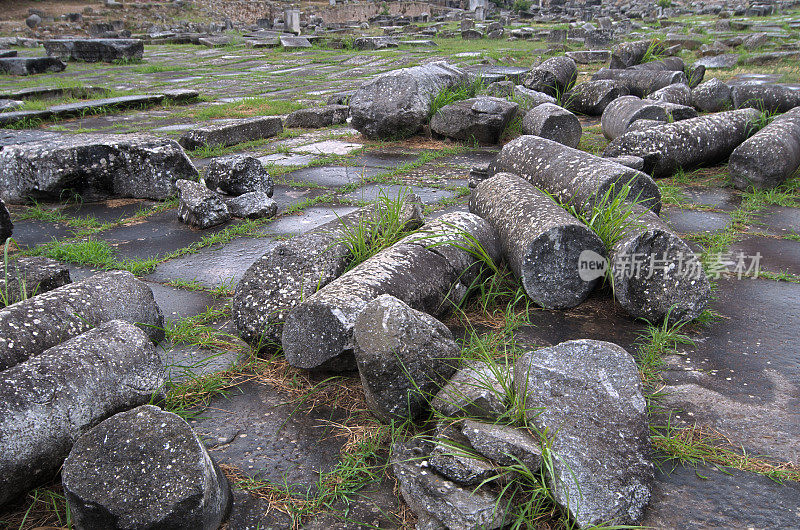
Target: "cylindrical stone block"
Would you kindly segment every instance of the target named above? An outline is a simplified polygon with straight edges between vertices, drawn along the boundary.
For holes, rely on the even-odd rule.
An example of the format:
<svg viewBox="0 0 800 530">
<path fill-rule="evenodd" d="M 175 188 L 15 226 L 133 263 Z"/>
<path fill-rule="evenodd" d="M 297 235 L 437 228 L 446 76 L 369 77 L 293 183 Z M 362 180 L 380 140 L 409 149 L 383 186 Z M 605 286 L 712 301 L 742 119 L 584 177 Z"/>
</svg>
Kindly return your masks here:
<svg viewBox="0 0 800 530">
<path fill-rule="evenodd" d="M 282 342 L 287 361 L 293 366 L 308 369 L 339 370 L 356 368 L 353 353 L 353 328 L 357 316 L 370 301 L 383 294 L 390 294 L 415 309 L 437 316 L 447 312 L 460 302 L 472 280 L 478 277 L 482 264 L 475 256 L 460 247 L 470 247 L 473 237 L 495 261 L 500 253 L 495 230 L 484 220 L 473 214 L 458 212 L 444 215 L 392 246 L 378 253 L 318 291 L 288 313 L 283 331 Z"/>
<path fill-rule="evenodd" d="M 639 198 L 642 203 L 657 213 L 661 209 L 661 196 L 658 187 L 652 179 L 644 173 L 567 146 L 537 136 L 525 135 L 517 138 L 506 144 L 489 167 L 490 176 L 505 171 L 518 175 L 537 187 L 544 190 L 584 211 L 589 211 L 613 186 L 618 194 L 626 184 L 631 187 L 630 196 Z"/>
<path fill-rule="evenodd" d="M 665 48 L 662 43 L 651 40 L 642 40 L 638 41 L 624 42 L 615 46 L 611 52 L 610 69 L 624 69 L 641 63 L 649 49 L 652 54 L 660 54 L 664 52 Z"/>
<path fill-rule="evenodd" d="M 675 83 L 654 92 L 648 96 L 648 99 L 670 103 L 678 105 L 687 106 L 692 104 L 692 92 L 688 85 L 681 83 Z"/>
<path fill-rule="evenodd" d="M 571 111 L 586 115 L 594 116 L 601 115 L 609 104 L 618 98 L 630 94 L 626 86 L 614 80 L 597 80 L 595 81 L 589 81 L 577 84 L 565 95 L 565 106 Z"/>
<path fill-rule="evenodd" d="M 601 128 L 603 135 L 610 141 L 625 133 L 633 122 L 642 119 L 655 120 L 667 123 L 667 114 L 662 106 L 654 102 L 641 99 L 635 96 L 623 96 L 611 102 L 604 111 L 601 117 Z"/>
<path fill-rule="evenodd" d="M 523 83 L 525 87 L 537 91 L 556 97 L 558 94 L 562 94 L 572 86 L 577 78 L 577 67 L 574 61 L 568 57 L 564 56 L 559 56 L 545 60 L 539 65 L 533 68 L 527 75 Z"/>
<path fill-rule="evenodd" d="M 756 109 L 743 109 L 693 118 L 641 131 L 632 131 L 615 138 L 604 150 L 603 156 L 613 157 L 625 155 L 639 156 L 645 160 L 645 171 L 657 178 L 670 176 L 679 168 L 689 168 L 704 164 L 713 164 L 726 159 L 734 149 L 755 132 L 760 114 Z"/>
<path fill-rule="evenodd" d="M 260 349 L 272 344 L 280 344 L 284 320 L 287 313 L 303 300 L 343 274 L 353 257 L 344 239 L 348 230 L 358 230 L 361 223 L 370 228 L 380 219 L 380 208 L 374 205 L 362 208 L 293 238 L 279 243 L 252 264 L 243 276 L 236 289 L 232 304 L 232 318 L 239 334 L 243 340 Z M 397 199 L 402 201 L 398 214 L 400 223 L 409 230 L 422 225 L 422 202 L 415 194 L 407 194 Z"/>
<path fill-rule="evenodd" d="M 132 410 L 114 415 L 93 428 L 76 442 L 64 464 L 62 483 L 75 527 L 81 529 L 130 530 L 161 529 L 184 530 L 217 530 L 230 511 L 232 496 L 228 480 L 186 421 L 176 415 L 151 405 L 144 405 Z"/>
<path fill-rule="evenodd" d="M 701 264 L 688 245 L 679 238 L 662 220 L 645 208 L 634 207 L 634 222 L 619 241 L 609 250 L 615 297 L 628 313 L 637 318 L 643 318 L 654 323 L 662 320 L 669 315 L 670 322 L 688 321 L 698 317 L 707 304 L 710 294 L 710 286 Z"/>
<path fill-rule="evenodd" d="M 35 486 L 53 478 L 78 437 L 108 416 L 149 402 L 165 383 L 161 360 L 147 335 L 140 328 L 115 319 L 37 355 L 0 373 L 0 494 L 0 506 Z"/>
<path fill-rule="evenodd" d="M 629 90 L 630 94 L 640 97 L 645 97 L 654 92 L 660 89 L 675 83 L 679 83 L 688 84 L 688 80 L 683 71 L 655 71 L 625 70 L 605 69 L 601 69 L 592 76 L 592 80 L 600 80 L 605 79 L 616 80 L 625 86 Z"/>
<path fill-rule="evenodd" d="M 776 118 L 768 125 L 737 147 L 730 155 L 728 169 L 734 185 L 737 189 L 746 189 L 753 187 L 760 189 L 769 189 L 779 185 L 794 173 L 800 166 L 800 107 L 796 107 L 790 111 Z"/>
<path fill-rule="evenodd" d="M 576 306 L 588 296 L 598 280 L 584 281 L 580 275 L 580 256 L 585 251 L 591 251 L 601 256 L 605 255 L 603 243 L 596 234 L 554 202 L 550 197 L 525 180 L 508 173 L 499 173 L 479 184 L 473 192 L 470 201 L 470 211 L 486 219 L 497 231 L 500 238 L 502 250 L 507 262 L 531 299 L 544 308 L 567 308 Z"/>
<path fill-rule="evenodd" d="M 582 128 L 579 120 L 575 115 L 560 106 L 549 103 L 545 103 L 535 107 L 526 113 L 522 123 L 522 129 L 525 134 L 534 135 L 552 140 L 575 149 L 578 145 L 582 134 Z"/>
<path fill-rule="evenodd" d="M 95 275 L 80 282 L 69 284 L 12 305 L 0 310 L 0 370 L 8 368 L 78 335 L 104 322 L 119 320 L 138 324 L 155 343 L 164 338 L 163 317 L 150 288 L 144 283 L 136 279 L 130 272 L 112 271 Z"/>
<path fill-rule="evenodd" d="M 762 111 L 775 112 L 786 112 L 800 105 L 800 91 L 785 86 L 777 85 L 748 85 L 735 85 L 731 90 L 733 107 L 737 109 L 751 107 Z"/>
<path fill-rule="evenodd" d="M 674 56 L 672 57 L 667 57 L 661 60 L 651 61 L 634 65 L 629 67 L 630 70 L 649 71 L 685 71 L 685 62 L 679 57 Z"/>
</svg>

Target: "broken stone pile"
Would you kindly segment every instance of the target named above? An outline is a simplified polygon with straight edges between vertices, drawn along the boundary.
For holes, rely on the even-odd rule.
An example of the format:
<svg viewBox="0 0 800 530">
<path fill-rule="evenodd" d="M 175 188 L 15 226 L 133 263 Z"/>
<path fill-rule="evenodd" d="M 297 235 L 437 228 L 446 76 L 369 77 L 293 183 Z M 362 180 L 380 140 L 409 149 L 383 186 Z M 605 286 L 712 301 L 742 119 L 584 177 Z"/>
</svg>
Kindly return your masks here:
<svg viewBox="0 0 800 530">
<path fill-rule="evenodd" d="M 256 219 L 274 217 L 277 212 L 277 205 L 272 198 L 274 187 L 273 181 L 259 160 L 248 156 L 235 155 L 213 159 L 206 169 L 203 183 L 186 180 L 177 181 L 179 205 L 178 218 L 185 223 L 203 229 L 227 222 L 232 217 Z"/>
</svg>

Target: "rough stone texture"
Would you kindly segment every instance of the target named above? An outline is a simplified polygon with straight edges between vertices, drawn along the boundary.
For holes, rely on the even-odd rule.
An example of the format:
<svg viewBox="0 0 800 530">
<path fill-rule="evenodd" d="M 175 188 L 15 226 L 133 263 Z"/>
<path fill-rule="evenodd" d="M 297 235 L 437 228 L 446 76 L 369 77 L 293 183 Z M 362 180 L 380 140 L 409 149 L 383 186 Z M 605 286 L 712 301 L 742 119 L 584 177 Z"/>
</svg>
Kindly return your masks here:
<svg viewBox="0 0 800 530">
<path fill-rule="evenodd" d="M 50 291 L 61 286 L 71 283 L 69 269 L 60 262 L 41 256 L 18 258 L 0 267 L 0 307 L 12 304 L 35 295 Z"/>
<path fill-rule="evenodd" d="M 479 242 L 492 259 L 497 259 L 499 251 L 496 232 L 487 222 L 475 215 L 463 212 L 446 214 L 425 226 L 422 231 L 412 234 L 370 258 L 307 298 L 287 315 L 282 338 L 282 345 L 288 362 L 293 366 L 309 369 L 339 369 L 352 367 L 353 327 L 357 316 L 369 302 L 382 294 L 390 294 L 414 308 L 436 316 L 447 313 L 466 293 L 467 288 L 479 275 L 482 265 L 472 254 L 456 247 L 469 245 L 466 233 Z"/>
<path fill-rule="evenodd" d="M 632 356 L 614 343 L 584 339 L 570 341 L 524 354 L 517 360 L 514 370 L 515 386 L 529 412 L 529 420 L 541 431 L 548 429 L 552 436 L 551 446 L 554 476 L 549 477 L 557 502 L 567 509 L 580 528 L 600 524 L 638 524 L 650 497 L 654 471 L 650 456 L 650 446 L 646 404 L 642 391 L 638 368 Z"/>
<path fill-rule="evenodd" d="M 289 50 L 302 49 L 307 48 L 311 48 L 312 46 L 311 42 L 305 37 L 299 36 L 292 36 L 280 35 L 280 43 L 283 48 Z"/>
<path fill-rule="evenodd" d="M 4 202 L 0 197 L 0 244 L 4 244 L 6 240 L 12 236 L 14 225 L 10 218 L 10 214 Z"/>
<path fill-rule="evenodd" d="M 609 160 L 627 167 L 637 170 L 641 171 L 644 166 L 644 161 L 642 158 L 634 156 L 619 156 L 621 157 L 606 158 Z M 662 124 L 662 122 L 652 121 L 653 126 Z M 634 126 L 638 123 L 651 120 L 640 120 L 631 125 Z"/>
<path fill-rule="evenodd" d="M 647 99 L 676 104 L 678 105 L 687 106 L 692 104 L 692 92 L 688 85 L 681 83 L 675 83 L 651 93 Z"/>
<path fill-rule="evenodd" d="M 733 105 L 731 88 L 726 84 L 716 78 L 713 78 L 692 89 L 692 105 L 700 111 L 705 112 L 718 112 L 731 109 Z"/>
<path fill-rule="evenodd" d="M 800 107 L 796 107 L 788 112 L 775 118 L 772 122 L 733 150 L 729 158 L 728 171 L 735 187 L 739 189 L 747 189 L 753 186 L 760 189 L 768 189 L 779 185 L 794 173 L 800 166 Z"/>
<path fill-rule="evenodd" d="M 699 116 L 698 112 L 693 107 L 662 101 L 656 101 L 656 103 L 664 109 L 668 117 L 668 121 L 675 122 L 695 118 Z"/>
<path fill-rule="evenodd" d="M 413 439 L 405 443 L 398 442 L 393 446 L 392 465 L 404 499 L 418 517 L 417 527 L 433 529 L 448 528 L 456 530 L 489 530 L 501 528 L 512 521 L 506 519 L 507 515 L 497 493 L 485 487 L 475 490 L 471 487 L 463 488 L 431 472 L 427 464 L 428 448 Z"/>
<path fill-rule="evenodd" d="M 62 60 L 71 60 L 89 62 L 112 62 L 118 60 L 136 61 L 142 59 L 144 50 L 143 41 L 136 39 L 56 39 L 42 42 L 48 55 L 57 57 Z"/>
<path fill-rule="evenodd" d="M 64 462 L 62 481 L 74 523 L 79 528 L 140 529 L 163 528 L 216 530 L 227 517 L 231 507 L 232 496 L 228 481 L 191 428 L 181 417 L 152 405 L 144 405 L 126 412 L 121 412 L 103 421 L 78 439 Z"/>
<path fill-rule="evenodd" d="M 644 318 L 652 322 L 659 322 L 669 315 L 669 321 L 689 321 L 700 315 L 709 300 L 710 286 L 699 261 L 689 246 L 680 239 L 664 222 L 646 208 L 636 207 L 634 213 L 635 222 L 610 250 L 610 261 L 613 268 L 614 296 L 628 313 L 637 318 Z"/>
<path fill-rule="evenodd" d="M 642 131 L 653 127 L 657 127 L 665 124 L 668 122 L 654 119 L 638 119 L 630 124 L 625 132 L 636 131 Z M 637 169 L 642 170 L 644 167 L 644 161 L 641 157 L 625 155 L 618 157 L 605 157 L 614 160 L 631 158 L 636 159 L 639 166 Z M 622 164 L 631 167 L 634 167 L 627 164 Z"/>
<path fill-rule="evenodd" d="M 369 139 L 384 139 L 406 137 L 415 134 L 428 119 L 433 98 L 441 91 L 467 82 L 467 75 L 462 71 L 444 62 L 434 62 L 426 65 L 397 70 L 383 74 L 361 86 L 350 100 L 351 125 Z"/>
<path fill-rule="evenodd" d="M 395 38 L 384 36 L 379 36 L 377 37 L 361 37 L 354 39 L 353 44 L 354 49 L 361 50 L 375 50 L 391 48 L 395 48 L 399 46 L 398 42 Z"/>
<path fill-rule="evenodd" d="M 480 183 L 472 193 L 470 200 L 470 211 L 483 217 L 497 230 L 505 259 L 531 299 L 544 308 L 567 308 L 576 306 L 585 299 L 596 285 L 597 280 L 585 281 L 579 276 L 579 259 L 584 251 L 589 250 L 601 256 L 605 254 L 603 243 L 592 231 L 558 205 L 544 193 L 525 180 L 509 173 L 500 173 Z"/>
<path fill-rule="evenodd" d="M 535 107 L 526 113 L 522 123 L 522 127 L 524 134 L 534 135 L 552 140 L 572 148 L 578 147 L 582 133 L 582 127 L 577 117 L 567 110 L 557 105 L 549 103 L 545 103 Z"/>
<path fill-rule="evenodd" d="M 342 239 L 346 231 L 358 227 L 359 223 L 372 224 L 380 217 L 375 206 L 367 206 L 289 240 L 280 242 L 251 265 L 238 284 L 232 303 L 232 317 L 240 336 L 250 344 L 258 347 L 281 342 L 283 322 L 287 313 L 301 301 L 343 274 L 352 256 Z M 422 222 L 422 207 L 420 198 L 412 194 L 402 196 L 403 205 L 400 209 L 400 221 L 409 229 L 417 228 Z"/>
<path fill-rule="evenodd" d="M 179 206 L 178 213 L 178 219 L 187 224 L 203 229 L 227 222 L 230 218 L 230 213 L 227 206 L 220 195 L 200 183 L 187 180 L 178 180 L 176 184 L 178 191 Z"/>
<path fill-rule="evenodd" d="M 230 198 L 226 197 L 223 199 L 228 209 L 229 214 L 234 217 L 256 219 L 274 217 L 277 213 L 278 207 L 276 202 L 265 193 L 260 191 L 255 191 L 242 194 L 242 195 Z"/>
<path fill-rule="evenodd" d="M 712 164 L 726 159 L 735 148 L 755 132 L 760 113 L 754 109 L 743 109 L 734 111 L 723 112 L 681 121 L 642 131 L 634 131 L 623 134 L 615 139 L 604 149 L 603 156 L 635 155 L 645 160 L 645 171 L 657 178 L 670 176 L 679 168 L 687 169 L 702 164 Z"/>
<path fill-rule="evenodd" d="M 66 63 L 56 58 L 50 57 L 9 57 L 5 58 L 0 58 L 0 71 L 6 74 L 21 76 L 32 75 L 53 72 L 62 72 L 66 67 Z"/>
<path fill-rule="evenodd" d="M 504 400 L 512 383 L 508 367 L 503 363 L 491 363 L 484 361 L 472 361 L 460 369 L 438 393 L 432 403 L 432 407 L 445 417 L 462 417 L 483 418 L 493 421 L 508 413 Z"/>
<path fill-rule="evenodd" d="M 665 48 L 661 43 L 655 43 L 651 40 L 641 40 L 639 41 L 627 42 L 619 44 L 612 49 L 611 54 L 610 68 L 615 69 L 627 68 L 641 63 L 648 49 L 652 49 L 652 53 L 656 55 L 663 53 Z"/>
<path fill-rule="evenodd" d="M 787 87 L 779 85 L 736 85 L 731 90 L 733 107 L 737 109 L 749 107 L 770 112 L 786 112 L 795 107 L 800 106 L 800 91 Z"/>
<path fill-rule="evenodd" d="M 679 57 L 667 57 L 661 60 L 650 61 L 627 67 L 631 70 L 648 71 L 685 71 L 685 62 Z"/>
<path fill-rule="evenodd" d="M 588 64 L 608 61 L 610 58 L 610 50 L 580 50 L 578 51 L 574 51 L 566 52 L 565 55 L 577 63 L 582 64 Z"/>
<path fill-rule="evenodd" d="M 80 194 L 85 201 L 111 197 L 127 197 L 163 200 L 175 194 L 175 182 L 182 178 L 196 178 L 198 172 L 179 145 L 171 140 L 132 134 L 114 135 L 77 134 L 53 136 L 43 140 L 5 146 L 0 153 L 0 198 L 12 203 L 35 199 L 59 199 L 68 189 Z"/>
<path fill-rule="evenodd" d="M 438 435 L 434 441 L 429 460 L 430 466 L 441 476 L 463 486 L 476 486 L 499 475 L 492 463 L 471 452 L 468 440 L 456 429 L 448 428 Z"/>
<path fill-rule="evenodd" d="M 654 92 L 660 89 L 675 83 L 679 83 L 688 84 L 688 80 L 683 71 L 660 71 L 638 70 L 620 70 L 608 69 L 602 68 L 592 76 L 591 80 L 614 80 L 625 86 L 628 90 L 630 94 L 640 97 L 645 97 Z"/>
<path fill-rule="evenodd" d="M 660 193 L 657 186 L 651 178 L 643 173 L 576 149 L 570 148 L 549 140 L 529 135 L 525 135 L 517 138 L 506 144 L 489 167 L 489 174 L 493 175 L 499 172 L 509 172 L 520 176 L 535 186 L 552 194 L 560 200 L 587 211 L 614 185 L 620 189 L 626 184 L 630 184 L 632 196 L 639 196 L 642 202 L 656 212 L 660 211 L 661 203 Z"/>
<path fill-rule="evenodd" d="M 508 123 L 512 120 L 518 109 L 518 104 L 499 98 L 483 96 L 460 101 L 442 107 L 431 119 L 430 126 L 432 131 L 446 137 L 461 140 L 476 141 L 482 144 L 496 144 Z"/>
<path fill-rule="evenodd" d="M 480 422 L 468 419 L 463 422 L 461 432 L 467 439 L 474 450 L 497 464 L 508 466 L 521 463 L 527 467 L 530 472 L 534 473 L 539 470 L 542 464 L 542 454 L 540 442 L 525 430 L 507 425 Z"/>
<path fill-rule="evenodd" d="M 284 124 L 285 128 L 318 128 L 327 127 L 332 125 L 345 123 L 350 111 L 348 105 L 327 105 L 327 106 L 297 110 L 287 115 Z"/>
<path fill-rule="evenodd" d="M 283 125 L 280 117 L 270 116 L 229 120 L 223 120 L 214 124 L 189 131 L 180 138 L 179 143 L 187 149 L 195 149 L 206 146 L 225 147 L 251 141 L 273 137 L 283 131 Z"/>
<path fill-rule="evenodd" d="M 566 107 L 575 112 L 586 115 L 595 116 L 601 115 L 609 104 L 618 98 L 629 94 L 628 88 L 623 84 L 613 80 L 599 80 L 595 81 L 588 81 L 577 84 L 565 95 Z"/>
<path fill-rule="evenodd" d="M 693 66 L 702 66 L 707 69 L 724 68 L 731 68 L 736 66 L 739 62 L 741 55 L 737 53 L 730 54 L 725 54 L 708 57 L 704 57 L 695 62 Z"/>
<path fill-rule="evenodd" d="M 261 192 L 272 198 L 274 187 L 274 182 L 260 161 L 254 157 L 243 155 L 233 155 L 226 157 L 214 158 L 207 167 L 204 176 L 205 184 L 213 190 L 218 189 L 227 194 L 237 196 L 252 192 Z"/>
<path fill-rule="evenodd" d="M 30 489 L 53 478 L 78 437 L 87 430 L 112 414 L 149 402 L 164 384 L 161 363 L 153 345 L 143 331 L 125 322 L 114 319 L 52 348 L 24 362 L 0 372 L 0 454 L 0 507 Z"/>
<path fill-rule="evenodd" d="M 0 370 L 4 370 L 105 322 L 115 320 L 137 323 L 155 343 L 164 338 L 163 317 L 150 288 L 127 271 L 111 271 L 97 274 L 82 281 L 63 286 L 0 310 Z"/>
<path fill-rule="evenodd" d="M 382 419 L 389 421 L 393 419 L 416 419 L 426 410 L 428 403 L 440 388 L 455 373 L 461 348 L 456 344 L 450 331 L 446 326 L 429 315 L 413 309 L 392 295 L 382 295 L 368 303 L 356 319 L 353 330 L 354 352 L 367 402 L 371 410 Z"/>
<path fill-rule="evenodd" d="M 562 94 L 568 90 L 575 82 L 577 78 L 577 67 L 574 60 L 565 56 L 557 56 L 546 60 L 531 70 L 524 79 L 523 85 L 529 89 L 544 93 L 554 97 L 558 94 Z"/>
<path fill-rule="evenodd" d="M 11 111 L 15 110 L 24 106 L 25 105 L 24 101 L 4 99 L 0 99 L 0 112 Z"/>
<path fill-rule="evenodd" d="M 520 106 L 521 110 L 528 110 L 542 103 L 549 103 L 556 104 L 557 100 L 553 97 L 544 93 L 529 89 L 522 85 L 514 85 L 513 95 L 516 102 L 517 101 Z"/>
</svg>

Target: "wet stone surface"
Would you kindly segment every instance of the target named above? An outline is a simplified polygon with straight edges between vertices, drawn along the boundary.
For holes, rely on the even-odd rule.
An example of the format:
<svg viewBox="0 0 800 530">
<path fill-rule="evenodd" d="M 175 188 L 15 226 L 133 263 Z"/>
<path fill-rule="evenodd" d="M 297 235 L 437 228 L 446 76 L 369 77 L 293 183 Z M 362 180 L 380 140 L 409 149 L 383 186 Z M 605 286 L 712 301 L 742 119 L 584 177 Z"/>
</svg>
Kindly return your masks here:
<svg viewBox="0 0 800 530">
<path fill-rule="evenodd" d="M 746 256 L 761 255 L 760 264 L 762 270 L 773 272 L 780 272 L 785 271 L 793 274 L 800 275 L 800 241 L 753 236 L 749 236 L 731 245 L 731 250 L 735 256 L 742 252 Z"/>
<path fill-rule="evenodd" d="M 669 208 L 665 207 L 661 213 L 661 218 L 665 220 L 671 227 L 679 233 L 685 234 L 692 233 L 711 233 L 720 231 L 725 229 L 730 222 L 730 215 L 723 213 L 700 211 L 676 208 Z"/>
</svg>

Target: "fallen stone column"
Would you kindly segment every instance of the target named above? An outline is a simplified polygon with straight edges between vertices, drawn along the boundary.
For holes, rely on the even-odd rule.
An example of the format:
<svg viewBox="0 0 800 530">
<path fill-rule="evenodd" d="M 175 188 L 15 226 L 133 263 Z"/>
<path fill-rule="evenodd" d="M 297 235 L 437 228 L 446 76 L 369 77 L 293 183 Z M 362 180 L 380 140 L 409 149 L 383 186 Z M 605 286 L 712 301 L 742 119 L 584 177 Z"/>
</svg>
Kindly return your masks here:
<svg viewBox="0 0 800 530">
<path fill-rule="evenodd" d="M 549 103 L 545 103 L 535 107 L 527 112 L 522 122 L 522 127 L 524 134 L 534 135 L 552 140 L 573 148 L 578 146 L 582 133 L 582 128 L 580 122 L 576 116 L 567 110 L 557 105 Z"/>
<path fill-rule="evenodd" d="M 659 322 L 669 315 L 670 322 L 689 321 L 700 315 L 709 300 L 710 286 L 701 264 L 690 247 L 657 216 L 645 208 L 634 207 L 635 222 L 628 228 L 623 236 L 610 250 L 609 255 L 612 272 L 615 297 L 623 308 L 632 316 L 646 319 L 651 322 Z"/>
<path fill-rule="evenodd" d="M 172 528 L 217 529 L 230 511 L 232 496 L 228 480 L 186 421 L 175 414 L 151 405 L 145 405 L 114 415 L 93 428 L 76 442 L 64 463 L 62 482 L 76 528 L 109 528 L 108 521 L 114 521 L 114 529 Z"/>
<path fill-rule="evenodd" d="M 293 366 L 309 369 L 333 370 L 352 369 L 356 366 L 353 356 L 353 328 L 357 317 L 369 302 L 383 294 L 390 294 L 413 308 L 435 316 L 444 314 L 461 301 L 472 281 L 477 278 L 482 267 L 480 262 L 470 253 L 453 245 L 467 246 L 471 243 L 465 234 L 475 238 L 493 259 L 497 259 L 499 252 L 496 232 L 488 223 L 476 215 L 460 212 L 445 215 L 372 257 L 309 297 L 287 315 L 282 338 L 282 342 L 287 361 Z"/>
<path fill-rule="evenodd" d="M 713 78 L 695 87 L 692 91 L 692 104 L 699 110 L 705 112 L 718 112 L 730 109 L 733 105 L 732 100 L 732 92 L 730 87 L 716 78 Z"/>
<path fill-rule="evenodd" d="M 0 455 L 0 507 L 31 488 L 53 478 L 78 437 L 108 416 L 149 402 L 165 383 L 160 358 L 148 337 L 143 331 L 128 323 L 116 320 L 101 325 L 0 373 Z"/>
<path fill-rule="evenodd" d="M 649 49 L 653 55 L 661 54 L 666 50 L 662 43 L 651 40 L 639 40 L 641 41 L 624 42 L 619 44 L 612 49 L 611 54 L 610 69 L 624 69 L 641 63 Z"/>
<path fill-rule="evenodd" d="M 472 193 L 470 200 L 470 211 L 479 215 L 488 221 L 498 233 L 503 253 L 510 267 L 533 301 L 545 308 L 565 308 L 574 307 L 584 300 L 595 286 L 597 279 L 585 282 L 579 275 L 579 259 L 583 251 L 590 250 L 600 255 L 605 255 L 603 243 L 596 234 L 554 202 L 551 198 L 523 179 L 507 173 L 499 173 L 479 184 Z"/>
<path fill-rule="evenodd" d="M 739 85 L 732 87 L 731 92 L 733 107 L 737 109 L 749 107 L 764 111 L 773 112 L 786 112 L 800 105 L 800 91 L 779 85 Z"/>
<path fill-rule="evenodd" d="M 467 83 L 467 76 L 463 71 L 444 62 L 433 62 L 425 65 L 402 69 L 383 74 L 361 86 L 350 99 L 350 112 L 352 119 L 352 126 L 369 139 L 399 138 L 415 134 L 428 119 L 431 108 L 431 101 L 443 90 Z"/>
<path fill-rule="evenodd" d="M 728 170 L 735 187 L 739 189 L 747 189 L 751 187 L 766 189 L 778 186 L 796 171 L 800 165 L 800 106 L 774 119 L 771 123 L 733 150 L 729 159 Z"/>
<path fill-rule="evenodd" d="M 493 175 L 503 171 L 518 175 L 537 187 L 547 191 L 563 202 L 567 202 L 582 210 L 589 210 L 612 186 L 616 186 L 618 192 L 627 184 L 631 186 L 630 197 L 637 197 L 650 208 L 656 212 L 661 210 L 661 196 L 657 185 L 648 175 L 616 163 L 546 139 L 528 135 L 519 137 L 506 144 L 489 167 L 489 174 Z"/>
<path fill-rule="evenodd" d="M 577 67 L 574 60 L 565 56 L 559 56 L 545 60 L 539 65 L 531 69 L 524 80 L 523 85 L 529 89 L 544 93 L 554 97 L 565 92 L 574 84 L 577 78 Z"/>
<path fill-rule="evenodd" d="M 164 335 L 162 313 L 155 301 L 151 289 L 128 272 L 114 271 L 97 274 L 80 282 L 66 285 L 10 306 L 0 310 L 0 370 L 6 369 L 108 321 L 118 320 L 139 324 L 152 341 L 160 341 Z"/>
<path fill-rule="evenodd" d="M 630 94 L 640 97 L 645 97 L 654 92 L 675 83 L 689 84 L 686 75 L 681 71 L 654 71 L 624 70 L 606 69 L 604 68 L 595 73 L 591 78 L 593 81 L 606 79 L 617 81 L 625 86 L 629 90 Z"/>
<path fill-rule="evenodd" d="M 255 347 L 267 346 L 270 342 L 280 344 L 284 320 L 287 313 L 303 300 L 343 274 L 353 255 L 343 240 L 347 231 L 357 229 L 360 223 L 374 224 L 378 212 L 375 206 L 367 206 L 286 241 L 280 242 L 250 266 L 237 286 L 232 303 L 232 317 L 241 338 Z M 408 229 L 416 228 L 422 224 L 422 202 L 416 195 L 406 194 L 402 199 L 399 222 Z"/>
<path fill-rule="evenodd" d="M 683 106 L 687 106 L 692 105 L 692 91 L 689 86 L 681 83 L 675 83 L 654 92 L 647 97 L 651 100 L 660 101 Z"/>
<path fill-rule="evenodd" d="M 667 57 L 661 60 L 651 61 L 630 66 L 628 69 L 642 71 L 685 71 L 685 62 L 679 57 Z"/>
<path fill-rule="evenodd" d="M 726 159 L 734 149 L 755 132 L 760 114 L 756 109 L 744 109 L 703 116 L 640 131 L 631 131 L 616 138 L 604 149 L 603 156 L 613 157 L 627 155 L 639 156 L 644 159 L 645 171 L 657 178 L 671 176 L 678 168 L 689 168 L 702 164 L 712 164 Z"/>
<path fill-rule="evenodd" d="M 601 115 L 609 104 L 618 98 L 630 94 L 626 86 L 614 80 L 598 80 L 580 83 L 574 86 L 565 96 L 565 105 L 568 109 L 581 114 L 594 116 Z"/>
<path fill-rule="evenodd" d="M 625 133 L 633 122 L 641 119 L 655 120 L 667 123 L 667 114 L 664 108 L 654 101 L 643 100 L 635 96 L 623 96 L 612 101 L 605 109 L 601 117 L 601 129 L 605 139 L 612 140 Z"/>
</svg>

